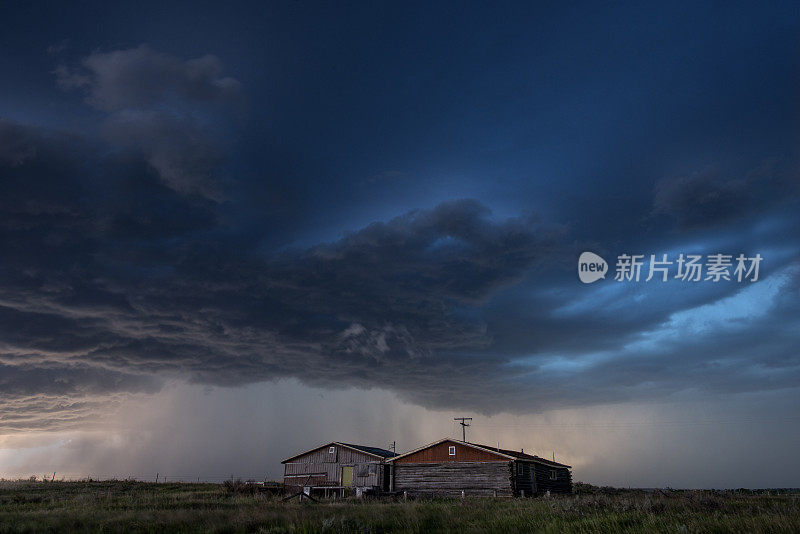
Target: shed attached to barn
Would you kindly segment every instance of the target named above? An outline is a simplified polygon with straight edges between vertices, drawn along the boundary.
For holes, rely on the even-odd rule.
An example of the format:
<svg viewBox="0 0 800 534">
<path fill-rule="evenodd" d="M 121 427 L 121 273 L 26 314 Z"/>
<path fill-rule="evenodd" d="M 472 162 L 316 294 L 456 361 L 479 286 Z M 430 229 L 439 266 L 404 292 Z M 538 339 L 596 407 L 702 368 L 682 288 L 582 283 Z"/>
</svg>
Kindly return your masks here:
<svg viewBox="0 0 800 534">
<path fill-rule="evenodd" d="M 304 487 L 317 492 L 338 493 L 349 490 L 388 491 L 390 482 L 388 469 L 384 462 L 389 458 L 396 456 L 394 452 L 380 448 L 339 442 L 331 442 L 283 460 L 284 468 L 284 484 L 288 491 L 301 491 Z"/>
<path fill-rule="evenodd" d="M 438 441 L 387 460 L 391 464 L 390 487 L 392 491 L 404 491 L 410 494 L 423 494 L 449 496 L 472 495 L 495 496 L 529 496 L 550 493 L 570 493 L 572 489 L 570 466 L 525 453 L 444 438 Z"/>
</svg>

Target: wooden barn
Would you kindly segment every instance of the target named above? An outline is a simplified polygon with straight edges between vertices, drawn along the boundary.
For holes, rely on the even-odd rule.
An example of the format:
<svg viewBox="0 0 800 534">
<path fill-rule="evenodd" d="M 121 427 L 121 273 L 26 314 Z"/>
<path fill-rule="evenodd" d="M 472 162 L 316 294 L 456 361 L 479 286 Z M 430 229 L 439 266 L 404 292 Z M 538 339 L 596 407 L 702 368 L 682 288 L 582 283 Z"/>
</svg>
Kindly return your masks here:
<svg viewBox="0 0 800 534">
<path fill-rule="evenodd" d="M 390 490 L 412 494 L 423 494 L 449 496 L 473 495 L 492 496 L 523 496 L 542 495 L 548 493 L 572 493 L 572 484 L 570 466 L 525 453 L 445 438 L 420 448 L 394 457 L 387 461 L 391 465 Z"/>
<path fill-rule="evenodd" d="M 396 456 L 394 452 L 375 447 L 335 442 L 331 442 L 283 460 L 284 468 L 284 484 L 288 492 L 297 492 L 309 487 L 306 491 L 326 494 L 340 494 L 347 491 L 370 491 L 375 492 L 388 491 L 390 481 L 388 468 L 385 463 L 387 459 Z"/>
</svg>

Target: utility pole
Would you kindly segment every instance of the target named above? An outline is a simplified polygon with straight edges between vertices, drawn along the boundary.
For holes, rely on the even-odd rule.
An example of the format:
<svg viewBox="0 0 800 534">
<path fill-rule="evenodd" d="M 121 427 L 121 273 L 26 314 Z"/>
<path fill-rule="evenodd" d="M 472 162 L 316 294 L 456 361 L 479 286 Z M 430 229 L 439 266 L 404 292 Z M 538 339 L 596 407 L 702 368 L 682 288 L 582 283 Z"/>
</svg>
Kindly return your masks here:
<svg viewBox="0 0 800 534">
<path fill-rule="evenodd" d="M 396 453 L 396 441 L 393 441 L 391 444 L 391 448 L 392 452 Z"/>
<path fill-rule="evenodd" d="M 466 427 L 471 426 L 468 422 L 467 424 L 466 421 L 470 421 L 473 419 L 470 417 L 457 417 L 453 420 L 461 422 L 459 423 L 462 427 L 462 442 L 466 442 L 466 437 L 465 431 L 466 433 Z"/>
</svg>

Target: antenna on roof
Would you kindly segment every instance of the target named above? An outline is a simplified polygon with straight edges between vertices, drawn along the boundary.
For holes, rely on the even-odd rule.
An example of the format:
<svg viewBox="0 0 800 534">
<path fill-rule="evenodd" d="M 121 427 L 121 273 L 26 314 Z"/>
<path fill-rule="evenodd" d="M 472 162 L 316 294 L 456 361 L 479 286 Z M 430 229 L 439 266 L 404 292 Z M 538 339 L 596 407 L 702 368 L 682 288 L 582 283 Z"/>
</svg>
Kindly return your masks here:
<svg viewBox="0 0 800 534">
<path fill-rule="evenodd" d="M 453 419 L 456 421 L 460 421 L 460 423 L 459 423 L 462 427 L 462 442 L 466 442 L 465 434 L 466 430 L 466 427 L 471 426 L 468 422 L 467 424 L 466 421 L 470 421 L 473 419 L 470 417 L 457 417 Z"/>
</svg>

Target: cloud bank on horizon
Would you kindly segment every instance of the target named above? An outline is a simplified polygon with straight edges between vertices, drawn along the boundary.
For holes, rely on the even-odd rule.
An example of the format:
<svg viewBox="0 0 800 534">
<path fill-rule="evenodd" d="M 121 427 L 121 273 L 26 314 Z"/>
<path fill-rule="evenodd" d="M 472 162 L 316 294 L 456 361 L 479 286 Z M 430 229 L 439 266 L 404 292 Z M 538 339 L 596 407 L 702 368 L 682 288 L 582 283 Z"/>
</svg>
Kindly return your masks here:
<svg viewBox="0 0 800 534">
<path fill-rule="evenodd" d="M 590 150 L 578 134 L 573 143 L 594 164 L 549 171 L 538 153 L 565 132 L 516 132 L 514 141 L 532 149 L 487 147 L 479 134 L 475 172 L 493 165 L 496 151 L 536 162 L 528 168 L 503 167 L 504 178 L 466 176 L 452 188 L 448 177 L 432 194 L 418 164 L 431 156 L 418 151 L 409 170 L 393 171 L 400 155 L 386 153 L 384 169 L 365 177 L 325 155 L 339 140 L 320 141 L 328 122 L 308 134 L 305 156 L 292 154 L 246 116 L 272 104 L 215 55 L 183 56 L 140 43 L 58 59 L 49 83 L 82 119 L 81 128 L 20 117 L 0 119 L 0 324 L 0 432 L 76 429 L 91 425 L 95 413 L 131 394 L 155 393 L 170 379 L 227 387 L 291 377 L 322 388 L 378 387 L 430 408 L 465 408 L 491 413 L 659 399 L 687 390 L 702 396 L 796 389 L 800 383 L 800 177 L 796 149 L 797 121 L 762 122 L 747 111 L 738 118 L 742 133 L 730 129 L 731 112 L 768 101 L 778 108 L 796 95 L 797 81 L 783 77 L 784 63 L 772 65 L 775 90 L 742 86 L 709 106 L 718 119 L 710 131 L 693 124 L 696 102 L 685 102 L 687 122 L 630 146 L 634 122 L 608 126 L 601 114 L 631 111 L 618 102 L 587 103 L 577 94 L 569 109 L 530 112 L 542 124 L 560 119 L 567 129 L 585 107 L 594 113 L 582 127 L 620 133 L 615 150 L 602 138 Z M 607 279 L 589 287 L 578 283 L 574 263 L 584 249 L 608 258 L 620 253 L 760 253 L 765 258 L 758 283 L 626 284 Z M 530 93 L 547 102 L 547 88 L 509 88 L 511 106 Z M 425 88 L 459 84 L 460 76 L 453 72 L 441 81 L 419 80 Z M 716 136 L 707 158 L 692 137 Z M 755 37 L 768 51 L 782 47 L 784 32 L 768 41 Z M 459 99 L 431 123 L 444 129 Z M 469 148 L 437 146 L 456 161 Z M 345 139 L 361 134 L 366 149 L 373 142 L 356 127 L 341 133 Z M 715 89 L 739 71 L 704 81 Z M 397 133 L 385 133 L 385 142 L 405 149 Z M 414 89 L 400 85 L 396 99 L 401 105 Z M 749 137 L 769 130 L 772 138 L 749 144 Z M 304 121 L 321 120 L 312 101 Z M 495 188 L 511 192 L 504 198 L 479 192 Z M 666 161 L 663 151 L 682 154 L 682 162 Z M 678 150 L 673 139 L 686 132 L 685 146 Z M 340 157 L 358 159 L 359 145 Z M 720 94 L 697 90 L 711 101 Z M 398 124 L 413 134 L 414 124 Z M 481 114 L 475 124 L 492 122 Z"/>
</svg>

